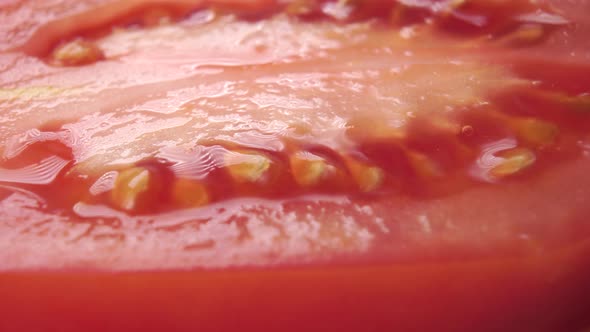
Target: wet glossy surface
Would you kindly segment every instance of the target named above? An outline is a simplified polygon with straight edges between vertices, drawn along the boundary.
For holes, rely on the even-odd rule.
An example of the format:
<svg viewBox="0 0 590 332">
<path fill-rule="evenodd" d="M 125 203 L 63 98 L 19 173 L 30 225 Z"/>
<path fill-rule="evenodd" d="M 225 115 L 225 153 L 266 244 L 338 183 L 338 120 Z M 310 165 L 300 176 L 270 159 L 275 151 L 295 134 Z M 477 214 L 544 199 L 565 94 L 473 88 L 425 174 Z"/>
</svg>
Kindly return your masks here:
<svg viewBox="0 0 590 332">
<path fill-rule="evenodd" d="M 0 185 L 0 295 L 0 308 L 10 319 L 0 319 L 0 330 L 37 331 L 59 326 L 63 331 L 154 330 L 192 330 L 209 327 L 221 330 L 277 328 L 302 331 L 314 327 L 343 330 L 494 331 L 575 331 L 588 322 L 590 210 L 590 46 L 589 1 L 575 1 L 296 1 L 289 3 L 230 0 L 207 1 L 100 1 L 0 1 Z"/>
<path fill-rule="evenodd" d="M 375 19 L 332 2 L 313 9 L 325 12 L 295 17 L 302 9 L 293 5 L 285 12 L 247 21 L 212 9 L 192 10 L 192 4 L 170 9 L 130 3 L 98 8 L 107 17 L 89 30 L 78 30 L 88 43 L 76 45 L 74 59 L 95 59 L 89 64 L 58 55 L 68 44 L 56 44 L 56 51 L 38 53 L 40 31 L 61 31 L 67 40 L 76 36 L 76 30 L 55 30 L 76 17 L 55 21 L 49 13 L 36 29 L 11 33 L 2 57 L 2 132 L 4 164 L 0 179 L 4 182 L 3 268 L 97 267 L 119 269 L 285 264 L 331 260 L 393 261 L 470 258 L 543 250 L 568 243 L 573 230 L 582 238 L 587 231 L 585 139 L 588 121 L 569 107 L 549 106 L 539 110 L 535 104 L 550 98 L 571 98 L 574 104 L 586 90 L 582 82 L 574 87 L 555 85 L 560 75 L 539 76 L 524 64 L 540 49 L 551 48 L 551 37 L 571 30 L 569 12 L 544 4 L 498 5 L 491 10 L 472 5 L 459 9 L 388 4 L 392 17 Z M 571 50 L 566 56 L 547 53 L 547 62 L 568 72 L 587 72 L 586 55 Z M 453 25 L 483 11 L 490 15 L 486 24 L 458 29 Z M 29 5 L 14 6 L 8 13 L 16 29 Z M 296 163 L 292 157 L 304 152 L 322 160 L 323 164 Z M 543 208 L 543 216 L 522 206 L 553 206 L 557 196 L 565 200 L 558 209 Z M 87 44 L 103 53 L 104 59 L 83 57 Z M 111 20 L 138 11 L 142 20 Z M 541 29 L 543 40 L 531 39 L 528 28 Z M 227 161 L 235 154 L 249 157 L 240 161 Z M 397 22 L 400 7 L 410 12 Z M 499 22 L 495 10 L 508 15 Z M 310 29 L 309 17 L 319 15 Z M 560 220 L 559 231 L 553 229 L 554 220 Z M 530 192 L 530 186 L 549 189 Z M 574 187 L 562 186 L 571 179 Z"/>
</svg>

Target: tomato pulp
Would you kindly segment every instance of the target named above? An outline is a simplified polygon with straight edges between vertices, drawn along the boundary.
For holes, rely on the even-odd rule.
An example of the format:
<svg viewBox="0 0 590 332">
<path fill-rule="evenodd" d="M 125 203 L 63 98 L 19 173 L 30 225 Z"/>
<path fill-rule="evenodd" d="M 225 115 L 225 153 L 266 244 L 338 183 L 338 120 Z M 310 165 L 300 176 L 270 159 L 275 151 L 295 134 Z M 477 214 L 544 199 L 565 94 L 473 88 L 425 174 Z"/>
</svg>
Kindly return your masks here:
<svg viewBox="0 0 590 332">
<path fill-rule="evenodd" d="M 238 1 L 100 1 L 0 2 L 4 22 L 0 58 L 0 154 L 0 307 L 3 313 L 0 330 L 37 331 L 325 329 L 393 331 L 578 331 L 590 324 L 590 178 L 586 171 L 590 165 L 590 84 L 589 5 L 582 1 Z"/>
</svg>

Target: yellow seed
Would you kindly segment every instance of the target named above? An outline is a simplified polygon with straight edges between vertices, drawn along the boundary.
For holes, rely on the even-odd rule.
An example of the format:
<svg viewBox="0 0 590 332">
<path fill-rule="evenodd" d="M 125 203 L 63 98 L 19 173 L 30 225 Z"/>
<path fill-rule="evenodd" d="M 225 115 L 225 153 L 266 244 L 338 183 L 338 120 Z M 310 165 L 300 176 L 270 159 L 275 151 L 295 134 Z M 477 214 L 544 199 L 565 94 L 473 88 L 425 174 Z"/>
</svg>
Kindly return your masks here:
<svg viewBox="0 0 590 332">
<path fill-rule="evenodd" d="M 467 0 L 450 0 L 445 3 L 445 7 L 440 11 L 439 15 L 442 17 L 448 17 L 450 14 L 459 9 L 467 3 Z"/>
<path fill-rule="evenodd" d="M 506 45 L 515 46 L 523 46 L 538 42 L 545 36 L 545 30 L 543 26 L 539 24 L 522 24 L 519 28 L 505 36 L 498 39 L 498 43 Z"/>
<path fill-rule="evenodd" d="M 153 182 L 153 176 L 150 171 L 142 167 L 134 167 L 123 171 L 118 174 L 111 194 L 112 203 L 117 207 L 123 210 L 130 211 L 137 210 L 145 205 L 150 198 L 145 196 L 150 188 L 150 183 Z"/>
<path fill-rule="evenodd" d="M 383 184 L 385 176 L 383 170 L 378 167 L 369 165 L 357 160 L 352 159 L 348 159 L 346 162 L 350 172 L 358 187 L 362 192 L 370 192 L 376 190 Z"/>
<path fill-rule="evenodd" d="M 54 64 L 66 66 L 76 66 L 88 64 L 104 59 L 104 53 L 94 43 L 81 39 L 76 39 L 65 44 L 59 46 L 52 52 L 52 57 Z"/>
<path fill-rule="evenodd" d="M 534 118 L 527 118 L 523 119 L 513 120 L 512 125 L 518 133 L 519 138 L 530 144 L 537 146 L 544 146 L 553 143 L 556 139 L 559 133 L 559 129 L 555 124 Z"/>
<path fill-rule="evenodd" d="M 296 0 L 291 2 L 286 8 L 285 11 L 288 15 L 299 16 L 303 16 L 312 14 L 318 7 L 317 1 L 313 0 Z"/>
<path fill-rule="evenodd" d="M 392 9 L 389 16 L 389 21 L 393 24 L 402 24 L 405 17 L 407 15 L 408 9 L 406 6 L 400 3 L 396 3 L 396 4 Z"/>
<path fill-rule="evenodd" d="M 384 176 L 383 172 L 380 168 L 376 167 L 368 167 L 362 170 L 356 177 L 357 182 L 361 191 L 366 192 L 374 191 L 380 187 L 383 181 Z"/>
<path fill-rule="evenodd" d="M 414 151 L 407 151 L 406 153 L 409 161 L 412 167 L 418 176 L 425 178 L 429 178 L 438 177 L 442 175 L 442 171 L 437 163 L 430 158 L 424 154 Z"/>
<path fill-rule="evenodd" d="M 164 8 L 152 8 L 143 14 L 143 24 L 146 26 L 151 27 L 159 25 L 163 25 L 168 24 L 172 21 L 172 13 Z"/>
<path fill-rule="evenodd" d="M 405 138 L 407 134 L 406 128 L 403 126 L 395 126 L 391 125 L 384 119 L 368 117 L 358 117 L 348 122 L 347 127 L 347 134 L 352 138 L 358 141 L 371 140 L 369 141 L 382 140 L 397 140 Z"/>
<path fill-rule="evenodd" d="M 428 118 L 428 123 L 431 128 L 444 133 L 447 133 L 451 135 L 457 135 L 461 133 L 462 129 L 462 125 L 453 119 L 446 116 L 440 115 L 431 114 Z"/>
<path fill-rule="evenodd" d="M 243 183 L 255 183 L 263 181 L 268 173 L 272 162 L 269 158 L 260 153 L 254 152 L 228 152 L 225 156 L 225 164 L 232 178 L 238 182 Z"/>
<path fill-rule="evenodd" d="M 572 101 L 571 104 L 574 109 L 580 111 L 586 112 L 590 112 L 590 95 L 589 93 L 585 93 L 574 97 L 572 97 Z"/>
<path fill-rule="evenodd" d="M 586 93 L 575 96 L 570 96 L 560 93 L 556 93 L 552 95 L 552 99 L 556 100 L 560 103 L 565 105 L 575 111 L 580 112 L 590 112 L 590 94 Z"/>
<path fill-rule="evenodd" d="M 452 0 L 448 2 L 448 5 L 450 9 L 455 10 L 465 5 L 468 1 L 466 0 Z"/>
<path fill-rule="evenodd" d="M 569 109 L 574 111 L 583 113 L 586 112 L 590 112 L 590 93 L 584 93 L 577 95 L 570 95 L 564 92 L 560 91 L 536 90 L 528 91 L 529 95 L 536 99 L 541 99 L 539 100 L 545 101 L 551 104 L 556 104 L 564 106 Z"/>
<path fill-rule="evenodd" d="M 529 117 L 518 117 L 499 112 L 494 110 L 489 112 L 488 114 L 495 119 L 502 121 L 510 128 L 515 131 L 518 138 L 528 144 L 538 147 L 548 145 L 554 143 L 559 133 L 559 129 L 555 124 L 540 119 Z"/>
<path fill-rule="evenodd" d="M 290 124 L 289 129 L 293 134 L 300 136 L 306 135 L 310 134 L 312 130 L 308 124 L 301 122 L 298 123 Z"/>
<path fill-rule="evenodd" d="M 79 89 L 67 88 L 69 89 L 55 87 L 51 86 L 28 86 L 30 87 L 6 88 L 0 88 L 0 101 L 7 100 L 13 100 L 17 99 L 26 100 L 31 100 L 48 99 L 58 97 L 68 96 L 78 94 L 82 91 Z"/>
<path fill-rule="evenodd" d="M 531 151 L 525 148 L 516 148 L 509 150 L 503 151 L 497 156 L 503 159 L 501 162 L 490 170 L 491 175 L 497 178 L 502 178 L 520 173 L 521 172 L 534 164 L 536 158 L 535 154 Z"/>
<path fill-rule="evenodd" d="M 309 152 L 298 152 L 290 156 L 289 161 L 294 180 L 298 183 L 297 184 L 303 187 L 310 187 L 316 185 L 330 173 L 331 165 L 327 164 L 326 160 Z"/>
<path fill-rule="evenodd" d="M 198 181 L 186 179 L 178 179 L 174 182 L 173 189 L 173 194 L 174 202 L 181 207 L 186 208 L 199 207 L 208 204 L 210 200 L 209 194 L 205 185 Z"/>
</svg>

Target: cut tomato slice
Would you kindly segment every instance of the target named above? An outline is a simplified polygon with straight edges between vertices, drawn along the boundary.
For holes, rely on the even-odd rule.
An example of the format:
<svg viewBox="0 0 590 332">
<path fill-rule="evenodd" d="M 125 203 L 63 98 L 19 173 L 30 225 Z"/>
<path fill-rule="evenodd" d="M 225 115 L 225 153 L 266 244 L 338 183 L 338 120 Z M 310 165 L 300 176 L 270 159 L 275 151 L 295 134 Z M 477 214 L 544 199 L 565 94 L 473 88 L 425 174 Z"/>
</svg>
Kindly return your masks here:
<svg viewBox="0 0 590 332">
<path fill-rule="evenodd" d="M 0 4 L 6 24 L 0 30 L 7 38 L 0 46 L 0 226 L 0 307 L 9 317 L 0 323 L 0 330 L 121 330 L 268 329 L 299 330 L 316 326 L 324 329 L 426 331 L 574 331 L 588 325 L 590 230 L 590 175 L 589 53 L 582 45 L 590 31 L 580 0 L 575 8 L 565 1 L 238 1 L 177 1 L 58 1 L 44 6 L 26 0 Z"/>
</svg>

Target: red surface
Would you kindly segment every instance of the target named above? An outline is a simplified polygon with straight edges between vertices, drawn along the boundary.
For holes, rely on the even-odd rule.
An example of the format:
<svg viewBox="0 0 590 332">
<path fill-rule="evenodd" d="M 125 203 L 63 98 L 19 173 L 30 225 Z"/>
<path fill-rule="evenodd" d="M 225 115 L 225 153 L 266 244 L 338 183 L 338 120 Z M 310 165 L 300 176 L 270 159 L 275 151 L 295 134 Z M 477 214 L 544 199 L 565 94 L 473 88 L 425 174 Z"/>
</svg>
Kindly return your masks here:
<svg viewBox="0 0 590 332">
<path fill-rule="evenodd" d="M 449 264 L 294 269 L 253 271 L 123 273 L 119 274 L 59 273 L 13 273 L 0 276 L 1 309 L 3 316 L 0 327 L 4 331 L 185 331 L 204 330 L 227 331 L 282 330 L 401 331 L 578 331 L 589 319 L 587 314 L 590 303 L 590 268 L 579 261 L 590 254 L 588 242 L 542 257 Z"/>
<path fill-rule="evenodd" d="M 112 141 L 131 146 L 131 159 L 152 151 L 154 143 L 171 139 L 156 129 L 174 122 L 165 114 L 156 115 L 157 126 L 137 117 L 127 122 L 114 121 L 126 111 L 136 115 L 135 104 L 156 109 L 183 105 L 181 92 L 196 83 L 230 82 L 245 89 L 248 98 L 266 90 L 250 75 L 278 82 L 281 74 L 309 74 L 310 81 L 330 73 L 337 94 L 324 94 L 298 81 L 278 92 L 309 99 L 309 91 L 332 103 L 343 100 L 337 116 L 354 121 L 344 109 L 352 104 L 371 108 L 373 99 L 347 91 L 342 68 L 355 65 L 363 74 L 399 63 L 403 82 L 420 82 L 428 88 L 416 89 L 394 84 L 398 76 L 380 78 L 383 86 L 394 86 L 408 100 L 418 100 L 423 90 L 433 91 L 420 106 L 428 109 L 461 97 L 460 88 L 481 85 L 486 92 L 515 78 L 540 81 L 540 89 L 572 97 L 587 94 L 590 25 L 586 19 L 590 3 L 581 1 L 543 1 L 566 19 L 542 43 L 523 48 L 483 42 L 457 25 L 436 21 L 443 34 L 420 41 L 395 41 L 393 55 L 385 55 L 379 46 L 393 36 L 371 30 L 349 33 L 361 39 L 362 48 L 347 39 L 348 34 L 316 37 L 302 47 L 297 35 L 308 30 L 300 25 L 282 25 L 289 33 L 275 51 L 262 57 L 264 46 L 248 48 L 213 37 L 195 41 L 181 27 L 177 43 L 167 56 L 157 48 L 168 36 L 139 37 L 145 44 L 119 40 L 107 28 L 134 23 L 148 9 L 160 7 L 161 1 L 83 2 L 79 8 L 64 0 L 41 8 L 41 2 L 0 3 L 8 18 L 2 43 L 0 82 L 4 92 L 47 85 L 67 90 L 34 90 L 42 95 L 0 102 L 6 130 L 1 132 L 4 168 L 25 167 L 47 156 L 58 156 L 75 164 L 79 177 L 62 177 L 43 188 L 20 182 L 21 196 L 3 188 L 0 219 L 0 332 L 7 331 L 375 331 L 460 331 L 575 332 L 590 324 L 590 196 L 588 116 L 530 96 L 532 88 L 499 90 L 494 98 L 474 91 L 474 96 L 501 105 L 503 114 L 543 119 L 559 125 L 559 140 L 548 149 L 532 146 L 539 157 L 532 172 L 497 184 L 481 183 L 471 178 L 466 162 L 449 156 L 457 140 L 416 127 L 410 148 L 422 149 L 444 161 L 451 174 L 444 182 L 426 183 L 410 179 L 400 194 L 388 192 L 384 199 L 339 195 L 333 200 L 303 196 L 303 200 L 270 201 L 261 199 L 222 201 L 198 211 L 170 211 L 144 219 L 99 206 L 87 198 L 87 186 L 108 169 Z M 52 67 L 48 59 L 54 46 L 77 35 L 93 39 L 106 50 L 106 60 L 83 67 L 70 68 Z M 476 150 L 512 133 L 491 124 L 490 109 L 464 115 L 477 128 L 466 144 Z M 275 10 L 270 1 L 212 1 L 224 10 L 233 10 L 255 21 Z M 361 142 L 360 148 L 373 162 L 396 169 L 390 146 Z M 9 157 L 10 143 L 35 128 L 50 136 L 48 140 Z M 498 13 L 526 14 L 529 5 L 523 2 L 488 10 L 493 33 L 508 27 Z M 88 140 L 77 141 L 63 133 L 88 132 L 101 124 L 124 125 L 123 136 L 108 128 Z M 227 40 L 252 27 L 239 20 L 215 26 Z M 206 2 L 178 1 L 168 7 L 173 17 L 185 15 Z M 231 91 L 209 110 L 209 117 L 233 112 Z M 235 143 L 255 143 L 228 128 L 242 120 L 209 130 L 215 134 L 228 134 Z M 311 117 L 313 126 L 321 126 L 321 112 L 313 109 L 296 113 Z M 50 209 L 29 202 L 31 192 L 46 198 Z M 277 242 L 265 242 L 273 225 L 282 232 Z M 369 86 L 378 79 L 362 78 L 352 83 Z M 338 139 L 329 138 L 327 144 L 339 153 Z M 223 71 L 197 72 L 204 64 Z M 264 118 L 267 113 L 255 109 L 248 116 Z M 340 43 L 333 49 L 321 49 L 327 41 Z M 376 231 L 378 218 L 390 231 Z M 276 122 L 289 124 L 291 115 L 283 115 Z M 373 0 L 367 8 L 373 10 L 384 4 Z M 456 76 L 448 62 L 459 62 Z M 419 10 L 411 20 L 430 15 Z M 219 207 L 229 210 L 216 220 Z M 186 127 L 178 135 L 195 135 Z M 360 133 L 371 133 L 374 121 Z M 310 25 L 323 32 L 310 16 Z M 137 137 L 124 134 L 139 129 Z"/>
</svg>

